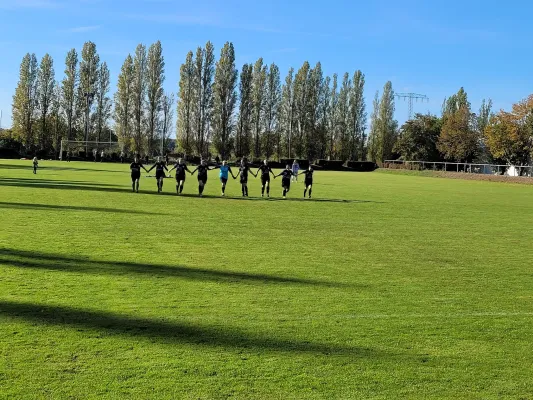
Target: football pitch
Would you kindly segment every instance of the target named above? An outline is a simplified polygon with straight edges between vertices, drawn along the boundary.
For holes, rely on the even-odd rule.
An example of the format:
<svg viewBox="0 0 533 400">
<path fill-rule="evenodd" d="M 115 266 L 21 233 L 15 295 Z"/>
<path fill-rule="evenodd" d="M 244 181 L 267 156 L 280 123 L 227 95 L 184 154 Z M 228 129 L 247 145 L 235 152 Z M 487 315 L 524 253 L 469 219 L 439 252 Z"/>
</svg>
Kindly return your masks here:
<svg viewBox="0 0 533 400">
<path fill-rule="evenodd" d="M 198 198 L 196 176 L 187 175 L 183 197 L 176 197 L 174 179 L 166 179 L 162 194 L 157 194 L 156 181 L 142 174 L 139 193 L 132 193 L 128 164 L 41 161 L 37 175 L 33 175 L 30 161 L 0 160 L 0 398 L 304 399 L 421 398 L 533 399 L 533 186 L 432 178 L 394 173 L 315 172 L 313 199 L 303 199 L 303 182 L 293 184 L 287 200 L 281 200 L 281 178 L 272 181 L 271 199 L 260 199 L 260 179 L 249 178 L 250 199 L 241 198 L 239 181 L 229 180 L 226 198 L 221 198 L 217 171 L 211 171 L 203 198 Z"/>
</svg>

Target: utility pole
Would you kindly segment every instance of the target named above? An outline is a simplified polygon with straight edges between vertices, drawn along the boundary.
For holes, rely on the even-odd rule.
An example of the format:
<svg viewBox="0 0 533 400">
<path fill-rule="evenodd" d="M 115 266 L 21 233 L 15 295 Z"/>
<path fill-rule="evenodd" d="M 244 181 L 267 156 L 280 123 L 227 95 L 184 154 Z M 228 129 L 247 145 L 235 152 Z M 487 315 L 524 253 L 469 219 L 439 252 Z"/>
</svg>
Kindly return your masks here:
<svg viewBox="0 0 533 400">
<path fill-rule="evenodd" d="M 408 101 L 408 120 L 412 119 L 413 113 L 413 101 L 414 99 L 417 103 L 419 99 L 422 102 L 426 101 L 429 102 L 429 98 L 426 95 L 413 93 L 396 93 L 395 96 L 399 99 L 403 99 Z"/>
</svg>

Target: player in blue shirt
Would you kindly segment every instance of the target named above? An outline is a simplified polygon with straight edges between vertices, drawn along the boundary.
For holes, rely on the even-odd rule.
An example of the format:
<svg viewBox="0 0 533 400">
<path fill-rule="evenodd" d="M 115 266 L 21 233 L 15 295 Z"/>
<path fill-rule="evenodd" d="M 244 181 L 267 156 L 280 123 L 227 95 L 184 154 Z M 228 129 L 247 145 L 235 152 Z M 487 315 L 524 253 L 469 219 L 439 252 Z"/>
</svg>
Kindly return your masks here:
<svg viewBox="0 0 533 400">
<path fill-rule="evenodd" d="M 229 165 L 228 166 L 226 161 L 222 161 L 222 165 L 218 166 L 219 170 L 220 168 L 219 176 L 222 186 L 222 196 L 225 196 L 225 190 L 229 175 L 230 174 L 235 180 L 235 177 L 232 171 L 230 166 Z"/>
</svg>

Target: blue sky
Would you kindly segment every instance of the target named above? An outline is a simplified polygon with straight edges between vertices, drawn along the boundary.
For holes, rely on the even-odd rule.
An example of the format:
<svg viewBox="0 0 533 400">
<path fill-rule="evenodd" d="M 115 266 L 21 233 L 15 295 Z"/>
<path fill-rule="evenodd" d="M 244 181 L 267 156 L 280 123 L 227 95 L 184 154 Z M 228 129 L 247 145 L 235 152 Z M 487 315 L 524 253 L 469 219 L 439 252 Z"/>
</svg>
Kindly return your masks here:
<svg viewBox="0 0 533 400">
<path fill-rule="evenodd" d="M 396 92 L 413 92 L 425 94 L 430 98 L 429 103 L 415 104 L 415 111 L 439 113 L 443 99 L 464 85 L 475 111 L 483 98 L 492 98 L 496 109 L 505 108 L 532 93 L 533 29 L 530 19 L 533 14 L 533 3 L 521 0 L 506 4 L 489 1 L 450 0 L 446 1 L 383 0 L 363 2 L 344 0 L 316 1 L 275 0 L 268 2 L 239 1 L 235 0 L 187 2 L 172 0 L 0 0 L 0 108 L 3 112 L 2 127 L 10 126 L 12 96 L 16 87 L 20 62 L 25 53 L 34 51 L 39 59 L 47 52 L 54 58 L 56 79 L 62 79 L 66 52 L 73 47 L 80 51 L 84 41 L 95 41 L 102 60 L 106 60 L 111 70 L 113 91 L 122 61 L 141 42 L 147 45 L 161 39 L 166 63 L 165 90 L 176 92 L 180 66 L 187 52 L 211 39 L 218 54 L 225 41 L 232 41 L 235 45 L 238 68 L 261 57 L 268 63 L 274 62 L 281 68 L 282 79 L 291 65 L 297 69 L 306 60 L 313 64 L 320 60 L 325 74 L 352 72 L 360 68 L 366 76 L 366 98 L 369 113 L 375 91 L 380 89 L 390 79 Z M 401 124 L 407 117 L 407 103 L 398 99 L 395 116 Z"/>
</svg>

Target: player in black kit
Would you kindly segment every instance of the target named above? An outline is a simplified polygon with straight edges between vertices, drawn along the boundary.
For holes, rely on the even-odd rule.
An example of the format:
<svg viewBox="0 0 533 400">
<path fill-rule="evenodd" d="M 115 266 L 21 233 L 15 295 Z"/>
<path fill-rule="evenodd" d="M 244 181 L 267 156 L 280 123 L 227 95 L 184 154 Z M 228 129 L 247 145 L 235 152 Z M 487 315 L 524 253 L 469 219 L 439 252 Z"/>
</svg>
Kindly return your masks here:
<svg viewBox="0 0 533 400">
<path fill-rule="evenodd" d="M 204 160 L 201 160 L 201 162 L 198 166 L 191 174 L 191 175 L 195 175 L 193 174 L 198 171 L 198 180 L 199 186 L 198 188 L 199 192 L 199 196 L 202 197 L 203 195 L 204 188 L 207 182 L 208 178 L 208 171 L 211 170 Z"/>
<path fill-rule="evenodd" d="M 175 164 L 169 172 L 170 172 L 175 169 L 176 171 L 176 177 L 175 175 L 176 183 L 176 189 L 178 196 L 182 193 L 184 186 L 185 179 L 186 177 L 185 172 L 187 172 L 191 173 L 187 166 L 182 160 L 183 159 L 179 158 Z"/>
<path fill-rule="evenodd" d="M 291 177 L 294 175 L 291 169 L 291 165 L 286 165 L 286 169 L 275 177 L 282 176 L 282 178 L 283 198 L 286 198 L 287 193 L 290 191 Z"/>
<path fill-rule="evenodd" d="M 275 177 L 275 175 L 271 168 L 268 165 L 268 161 L 266 160 L 265 159 L 263 165 L 260 166 L 257 172 L 258 175 L 261 170 L 261 174 L 262 192 L 261 197 L 264 197 L 265 187 L 267 192 L 267 197 L 269 197 L 270 187 L 270 174 Z"/>
<path fill-rule="evenodd" d="M 253 173 L 244 159 L 242 159 L 238 174 L 237 175 L 237 176 L 233 178 L 235 179 L 240 176 L 240 181 L 242 188 L 242 196 L 244 197 L 248 197 L 248 185 L 247 187 L 248 179 L 248 173 L 252 174 L 255 178 L 258 175 Z"/>
<path fill-rule="evenodd" d="M 139 189 L 139 182 L 141 174 L 141 168 L 148 172 L 144 166 L 140 163 L 138 156 L 135 156 L 133 161 L 130 165 L 132 184 L 132 191 L 138 193 Z"/>
<path fill-rule="evenodd" d="M 156 170 L 156 178 L 158 190 L 158 193 L 162 192 L 163 186 L 163 181 L 165 177 L 165 169 L 168 173 L 168 170 L 165 164 L 161 159 L 161 157 L 157 157 L 156 163 L 146 172 L 150 172 L 150 171 L 155 168 Z"/>
<path fill-rule="evenodd" d="M 304 199 L 306 196 L 308 190 L 309 192 L 309 199 L 311 199 L 312 191 L 313 179 L 313 175 L 314 171 L 311 165 L 309 165 L 308 169 L 303 171 L 302 174 L 306 175 L 305 176 L 305 180 Z"/>
</svg>

